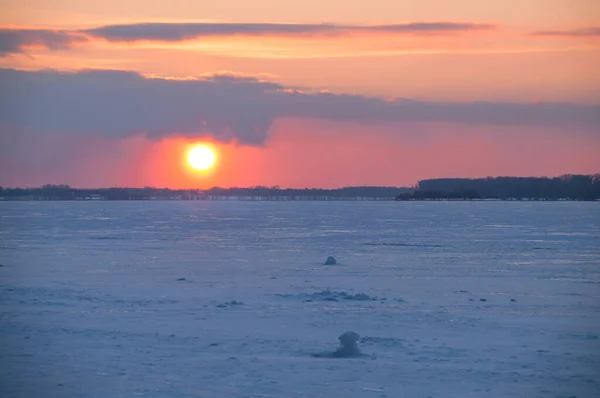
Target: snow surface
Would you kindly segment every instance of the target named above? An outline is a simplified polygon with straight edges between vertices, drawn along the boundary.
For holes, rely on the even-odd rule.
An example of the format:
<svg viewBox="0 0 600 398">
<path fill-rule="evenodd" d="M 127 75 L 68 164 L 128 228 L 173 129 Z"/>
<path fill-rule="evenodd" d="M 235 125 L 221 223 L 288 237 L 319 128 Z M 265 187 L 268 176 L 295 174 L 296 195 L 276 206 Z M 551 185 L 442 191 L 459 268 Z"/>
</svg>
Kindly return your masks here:
<svg viewBox="0 0 600 398">
<path fill-rule="evenodd" d="M 539 203 L 459 202 L 445 203 L 343 202 L 0 202 L 0 397 L 378 397 L 600 397 L 600 205 L 593 203 Z M 361 358 L 317 358 L 315 354 L 332 352 L 339 346 L 338 336 L 349 330 L 360 334 Z M 333 255 L 343 266 L 323 266 L 323 259 Z"/>
</svg>

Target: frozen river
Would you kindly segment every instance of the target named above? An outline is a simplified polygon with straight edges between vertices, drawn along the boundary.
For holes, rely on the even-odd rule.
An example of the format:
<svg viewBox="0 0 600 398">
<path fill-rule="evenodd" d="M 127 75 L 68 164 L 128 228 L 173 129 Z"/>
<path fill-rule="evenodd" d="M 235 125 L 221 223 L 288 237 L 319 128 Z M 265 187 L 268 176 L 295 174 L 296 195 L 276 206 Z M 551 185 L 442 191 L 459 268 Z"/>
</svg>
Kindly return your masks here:
<svg viewBox="0 0 600 398">
<path fill-rule="evenodd" d="M 291 397 L 359 397 L 390 398 L 535 397 L 600 398 L 600 203 L 458 202 L 6 202 L 0 204 L 0 396 L 5 397 Z M 337 349 L 337 337 L 347 330 L 360 334 L 363 356 L 355 358 L 317 358 L 313 355 Z M 337 259 L 340 265 L 322 266 L 329 255 Z"/>
</svg>

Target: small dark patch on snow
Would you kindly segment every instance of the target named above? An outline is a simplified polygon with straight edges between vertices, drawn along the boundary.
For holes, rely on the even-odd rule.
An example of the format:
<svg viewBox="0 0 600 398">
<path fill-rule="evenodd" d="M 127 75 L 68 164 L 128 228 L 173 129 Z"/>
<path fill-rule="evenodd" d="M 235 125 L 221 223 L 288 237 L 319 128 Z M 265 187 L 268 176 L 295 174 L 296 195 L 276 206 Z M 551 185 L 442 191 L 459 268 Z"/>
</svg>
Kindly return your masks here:
<svg viewBox="0 0 600 398">
<path fill-rule="evenodd" d="M 64 384 L 62 383 L 58 383 L 57 386 L 60 387 L 64 386 Z"/>
<path fill-rule="evenodd" d="M 214 347 L 219 345 L 219 343 L 212 343 L 208 346 Z"/>
<path fill-rule="evenodd" d="M 469 299 L 467 300 L 469 301 L 475 301 L 471 298 Z"/>
<path fill-rule="evenodd" d="M 274 276 L 269 278 L 271 279 L 272 280 L 278 279 Z"/>
<path fill-rule="evenodd" d="M 404 340 L 398 338 L 392 337 L 364 337 L 360 339 L 361 343 L 368 345 L 373 344 L 382 345 L 386 347 L 390 347 L 402 345 L 404 344 Z"/>
<path fill-rule="evenodd" d="M 376 298 L 363 293 L 358 293 L 353 295 L 351 294 L 342 297 L 345 299 L 348 300 L 370 301 L 373 301 L 378 299 Z"/>
<path fill-rule="evenodd" d="M 356 301 L 374 301 L 383 300 L 377 297 L 371 296 L 364 293 L 356 293 L 354 294 L 345 292 L 345 291 L 338 292 L 327 289 L 319 292 L 307 294 L 294 295 L 290 294 L 278 294 L 277 296 L 288 298 L 304 298 L 303 302 L 318 301 L 339 301 L 343 300 Z"/>
<path fill-rule="evenodd" d="M 455 293 L 468 293 L 468 291 L 464 290 L 460 290 Z"/>
<path fill-rule="evenodd" d="M 347 300 L 362 301 L 375 301 L 379 299 L 376 297 L 370 296 L 364 293 L 359 293 L 353 294 L 342 291 L 340 292 L 333 292 L 329 290 L 325 290 L 312 295 L 314 299 L 319 299 L 329 301 Z"/>
<path fill-rule="evenodd" d="M 399 243 L 366 243 L 363 245 L 370 246 L 382 246 L 403 247 L 421 247 L 438 248 L 442 247 L 441 245 L 433 244 L 421 244 Z"/>
<path fill-rule="evenodd" d="M 337 262 L 335 258 L 331 256 L 329 256 L 326 260 L 324 264 L 325 265 L 337 265 Z"/>
<path fill-rule="evenodd" d="M 181 277 L 181 278 L 176 279 L 176 281 L 186 281 L 186 278 L 185 277 Z"/>
<path fill-rule="evenodd" d="M 220 308 L 224 308 L 238 306 L 243 305 L 244 303 L 240 301 L 235 300 L 231 300 L 231 301 L 223 303 L 217 304 L 216 307 Z"/>
<path fill-rule="evenodd" d="M 517 300 L 513 298 L 511 298 L 510 301 L 512 302 L 516 302 Z"/>
<path fill-rule="evenodd" d="M 482 298 L 481 297 L 479 301 L 484 302 L 488 300 L 483 298 Z"/>
</svg>

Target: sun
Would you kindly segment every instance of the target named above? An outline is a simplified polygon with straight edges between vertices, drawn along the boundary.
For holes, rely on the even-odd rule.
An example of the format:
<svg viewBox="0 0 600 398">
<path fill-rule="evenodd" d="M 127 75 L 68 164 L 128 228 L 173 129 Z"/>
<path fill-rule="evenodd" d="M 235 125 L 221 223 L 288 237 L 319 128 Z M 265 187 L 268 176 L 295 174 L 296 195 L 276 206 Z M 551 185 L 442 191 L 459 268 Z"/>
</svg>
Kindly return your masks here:
<svg viewBox="0 0 600 398">
<path fill-rule="evenodd" d="M 198 144 L 193 146 L 188 150 L 187 155 L 187 161 L 190 167 L 196 170 L 201 171 L 205 171 L 213 168 L 217 160 L 217 155 L 214 149 L 210 146 L 206 144 Z"/>
</svg>

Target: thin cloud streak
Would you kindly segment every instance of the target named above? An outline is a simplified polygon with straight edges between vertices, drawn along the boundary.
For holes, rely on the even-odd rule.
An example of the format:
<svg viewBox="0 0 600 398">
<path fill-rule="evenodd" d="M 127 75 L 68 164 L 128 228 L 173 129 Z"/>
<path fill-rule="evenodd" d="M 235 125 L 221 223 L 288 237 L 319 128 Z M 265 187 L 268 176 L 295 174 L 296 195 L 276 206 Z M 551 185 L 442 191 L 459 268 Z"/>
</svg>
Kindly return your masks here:
<svg viewBox="0 0 600 398">
<path fill-rule="evenodd" d="M 588 28 L 575 29 L 565 30 L 551 30 L 537 31 L 532 33 L 533 36 L 563 37 L 580 38 L 585 38 L 596 37 L 600 38 L 600 27 L 590 27 Z"/>
<path fill-rule="evenodd" d="M 138 73 L 112 70 L 81 71 L 77 73 L 64 73 L 50 70 L 38 71 L 26 71 L 0 69 L 0 89 L 4 94 L 0 108 L 0 126 L 9 126 L 36 134 L 83 134 L 116 137 L 128 137 L 141 133 L 156 139 L 177 136 L 209 135 L 222 142 L 235 141 L 246 145 L 263 146 L 268 139 L 273 121 L 287 117 L 309 118 L 368 124 L 415 122 L 446 122 L 479 125 L 531 126 L 576 128 L 598 131 L 600 124 L 600 106 L 568 103 L 432 102 L 398 99 L 390 101 L 372 97 L 293 90 L 273 82 L 256 80 L 249 77 L 238 78 L 234 75 L 218 75 L 190 80 L 172 80 L 160 78 L 146 78 Z"/>
<path fill-rule="evenodd" d="M 0 56 L 24 52 L 28 47 L 37 46 L 50 50 L 68 49 L 76 45 L 96 39 L 105 40 L 112 43 L 157 42 L 173 43 L 212 37 L 278 37 L 283 38 L 324 37 L 341 37 L 364 34 L 379 35 L 407 35 L 411 34 L 448 35 L 463 32 L 489 30 L 496 29 L 495 25 L 489 24 L 446 22 L 421 22 L 415 23 L 364 26 L 356 25 L 312 24 L 252 23 L 142 23 L 102 26 L 95 28 L 74 30 L 0 28 Z"/>
<path fill-rule="evenodd" d="M 203 37 L 224 36 L 280 36 L 284 37 L 305 36 L 341 36 L 356 33 L 373 33 L 406 34 L 432 33 L 445 34 L 478 30 L 490 30 L 495 29 L 495 25 L 487 24 L 444 22 L 422 22 L 415 23 L 364 26 L 354 25 L 318 24 L 245 23 L 144 23 L 124 25 L 111 25 L 85 30 L 81 32 L 113 42 L 152 41 L 179 41 L 195 39 Z"/>
</svg>

